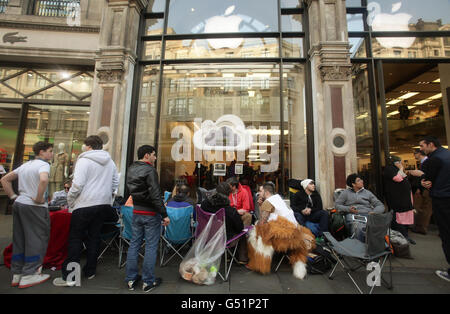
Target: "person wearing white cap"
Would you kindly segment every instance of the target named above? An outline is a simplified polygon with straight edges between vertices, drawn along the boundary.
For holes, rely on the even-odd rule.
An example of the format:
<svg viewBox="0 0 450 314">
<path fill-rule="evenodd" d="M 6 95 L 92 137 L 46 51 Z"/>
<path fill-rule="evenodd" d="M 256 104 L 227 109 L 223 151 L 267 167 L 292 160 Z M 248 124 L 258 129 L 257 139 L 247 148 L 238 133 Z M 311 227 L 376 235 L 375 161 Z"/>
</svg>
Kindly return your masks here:
<svg viewBox="0 0 450 314">
<path fill-rule="evenodd" d="M 301 183 L 303 190 L 301 190 L 294 195 L 292 201 L 291 206 L 294 212 L 295 217 L 300 224 L 304 226 L 307 221 L 315 223 L 319 223 L 319 230 L 317 236 L 321 237 L 324 232 L 328 231 L 328 214 L 323 208 L 322 200 L 320 194 L 316 190 L 315 182 L 310 179 L 304 179 Z"/>
</svg>

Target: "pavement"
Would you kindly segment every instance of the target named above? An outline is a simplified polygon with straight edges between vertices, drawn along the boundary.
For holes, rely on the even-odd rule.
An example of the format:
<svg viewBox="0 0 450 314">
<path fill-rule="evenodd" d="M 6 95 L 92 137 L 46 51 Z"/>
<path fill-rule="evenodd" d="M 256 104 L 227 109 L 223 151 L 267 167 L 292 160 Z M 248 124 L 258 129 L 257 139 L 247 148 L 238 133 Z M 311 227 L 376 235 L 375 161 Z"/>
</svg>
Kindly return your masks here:
<svg viewBox="0 0 450 314">
<path fill-rule="evenodd" d="M 308 275 L 303 281 L 293 277 L 291 266 L 284 261 L 278 271 L 265 276 L 248 270 L 244 266 L 234 265 L 231 271 L 229 281 L 223 282 L 219 277 L 213 286 L 199 286 L 184 280 L 179 276 L 178 269 L 180 259 L 170 261 L 168 266 L 162 267 L 156 266 L 156 275 L 163 278 L 163 284 L 148 294 L 158 295 L 162 294 L 201 295 L 253 295 L 280 294 L 284 295 L 301 294 L 354 294 L 358 293 L 351 281 L 342 271 L 337 271 L 333 280 L 328 279 L 328 275 Z M 450 294 L 450 282 L 446 282 L 435 275 L 436 269 L 446 269 L 448 266 L 443 253 L 437 230 L 432 226 L 427 236 L 410 232 L 410 237 L 416 241 L 417 245 L 411 245 L 411 251 L 413 259 L 392 258 L 393 274 L 393 289 L 389 290 L 383 286 L 375 287 L 373 294 Z M 24 289 L 10 288 L 11 275 L 9 269 L 3 265 L 3 254 L 0 259 L 0 294 L 142 294 L 141 288 L 134 291 L 128 291 L 124 281 L 125 275 L 125 268 L 118 269 L 118 250 L 112 247 L 99 261 L 95 278 L 90 280 L 83 278 L 80 287 L 55 287 L 52 283 L 53 278 L 60 277 L 60 271 L 43 270 L 51 275 L 51 279 L 42 284 Z M 9 245 L 12 239 L 12 216 L 0 214 L 0 250 Z M 362 271 L 356 275 L 356 280 L 366 289 L 366 272 Z M 274 256 L 274 262 L 279 261 L 279 256 Z"/>
</svg>

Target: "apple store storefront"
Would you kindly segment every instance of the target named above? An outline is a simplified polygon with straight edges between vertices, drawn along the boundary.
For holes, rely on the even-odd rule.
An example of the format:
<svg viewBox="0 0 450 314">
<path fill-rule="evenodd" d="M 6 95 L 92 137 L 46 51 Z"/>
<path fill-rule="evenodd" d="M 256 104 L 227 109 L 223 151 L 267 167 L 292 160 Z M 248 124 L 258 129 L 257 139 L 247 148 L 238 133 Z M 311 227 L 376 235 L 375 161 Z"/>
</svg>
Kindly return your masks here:
<svg viewBox="0 0 450 314">
<path fill-rule="evenodd" d="M 381 171 L 389 154 L 399 155 L 411 169 L 417 166 L 413 153 L 421 136 L 429 134 L 437 136 L 445 147 L 450 133 L 449 119 L 450 73 L 450 8 L 449 1 L 433 1 L 433 6 L 421 0 L 335 1 L 329 6 L 327 1 L 260 0 L 233 1 L 209 0 L 207 7 L 199 0 L 150 1 L 141 19 L 138 63 L 133 90 L 127 164 L 135 160 L 137 147 L 148 143 L 158 149 L 158 168 L 163 189 L 170 190 L 178 179 L 185 179 L 208 189 L 227 177 L 237 175 L 255 184 L 270 180 L 275 182 L 280 193 L 288 194 L 288 178 L 314 178 L 321 189 L 345 188 L 345 176 L 352 172 L 362 173 L 367 186 L 380 196 L 382 189 Z M 328 176 L 321 174 L 327 168 Z M 335 24 L 329 26 L 331 17 Z"/>
</svg>

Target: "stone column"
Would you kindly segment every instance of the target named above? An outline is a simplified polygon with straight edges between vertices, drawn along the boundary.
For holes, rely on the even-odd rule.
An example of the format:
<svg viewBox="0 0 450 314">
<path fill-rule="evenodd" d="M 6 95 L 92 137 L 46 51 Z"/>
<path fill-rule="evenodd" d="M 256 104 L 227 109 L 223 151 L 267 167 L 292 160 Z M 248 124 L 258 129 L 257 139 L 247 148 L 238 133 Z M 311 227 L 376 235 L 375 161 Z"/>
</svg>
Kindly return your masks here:
<svg viewBox="0 0 450 314">
<path fill-rule="evenodd" d="M 346 188 L 346 175 L 357 171 L 356 139 L 355 132 L 355 120 L 353 102 L 351 68 L 346 16 L 345 0 L 307 0 L 307 8 L 309 16 L 310 42 L 309 58 L 311 63 L 314 128 L 316 182 L 324 203 L 324 208 L 334 206 L 333 193 L 336 188 Z"/>
<path fill-rule="evenodd" d="M 128 140 L 128 129 L 130 113 L 133 78 L 137 54 L 138 33 L 141 10 L 147 5 L 147 0 L 108 0 L 103 10 L 99 44 L 99 49 L 96 54 L 95 63 L 95 74 L 88 130 L 88 135 L 96 134 L 102 137 L 105 143 L 104 149 L 109 151 L 121 175 L 120 193 L 124 187 L 124 177 L 126 168 L 126 152 Z"/>
</svg>

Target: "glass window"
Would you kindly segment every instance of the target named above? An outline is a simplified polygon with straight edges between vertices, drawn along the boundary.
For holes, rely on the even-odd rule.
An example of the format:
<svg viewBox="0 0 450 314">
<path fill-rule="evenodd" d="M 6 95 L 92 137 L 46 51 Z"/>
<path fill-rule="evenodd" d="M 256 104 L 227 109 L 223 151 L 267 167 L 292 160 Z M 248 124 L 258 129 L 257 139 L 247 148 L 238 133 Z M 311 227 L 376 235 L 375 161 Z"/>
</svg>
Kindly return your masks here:
<svg viewBox="0 0 450 314">
<path fill-rule="evenodd" d="M 351 57 L 354 58 L 363 58 L 367 57 L 365 39 L 360 37 L 349 37 L 350 49 Z"/>
<path fill-rule="evenodd" d="M 165 4 L 166 0 L 152 0 L 151 2 L 150 0 L 147 8 L 147 12 L 164 12 L 165 10 Z"/>
<path fill-rule="evenodd" d="M 446 37 L 378 37 L 373 39 L 372 40 L 372 44 L 373 56 L 379 58 L 436 58 L 436 57 L 440 58 L 445 57 L 445 45 Z"/>
<path fill-rule="evenodd" d="M 285 121 L 284 124 L 285 148 L 285 189 L 288 190 L 287 179 L 289 178 L 304 179 L 308 177 L 307 168 L 307 141 L 305 103 L 305 82 L 304 65 L 300 64 L 291 64 L 287 63 L 283 65 L 283 79 L 285 91 L 284 106 L 285 104 L 284 117 Z"/>
<path fill-rule="evenodd" d="M 282 15 L 281 18 L 281 23 L 282 31 L 285 32 L 301 32 L 303 31 L 302 22 L 302 15 L 297 14 L 299 15 Z"/>
<path fill-rule="evenodd" d="M 302 7 L 302 1 L 300 0 L 281 0 L 281 8 L 298 8 Z"/>
<path fill-rule="evenodd" d="M 283 56 L 283 57 L 288 58 L 299 58 L 303 57 L 304 53 L 303 44 L 303 38 L 283 38 L 282 42 Z"/>
<path fill-rule="evenodd" d="M 154 145 L 155 129 L 156 106 L 159 84 L 159 66 L 150 65 L 144 67 L 141 82 L 140 98 L 139 101 L 140 105 L 138 108 L 136 130 L 135 153 L 134 157 L 137 158 L 137 148 L 143 145 Z M 171 103 L 173 103 L 174 99 L 171 99 Z"/>
<path fill-rule="evenodd" d="M 450 1 L 434 1 L 412 0 L 405 1 L 391 0 L 378 0 L 369 2 L 367 8 L 369 12 L 369 16 L 368 21 L 371 26 L 373 31 L 431 31 L 448 30 L 450 19 Z"/>
<path fill-rule="evenodd" d="M 144 57 L 142 57 L 146 60 L 157 60 L 161 59 L 161 41 L 157 40 L 159 41 L 148 41 L 144 43 L 143 48 L 143 53 Z"/>
<path fill-rule="evenodd" d="M 147 19 L 145 28 L 146 30 L 145 35 L 149 36 L 152 35 L 159 35 L 163 34 L 164 26 L 164 19 Z"/>
<path fill-rule="evenodd" d="M 7 173 L 12 169 L 13 161 L 16 145 L 16 141 L 18 132 L 18 128 L 20 120 L 21 105 L 17 104 L 10 104 L 0 103 L 0 163 L 4 168 Z"/>
<path fill-rule="evenodd" d="M 277 1 L 269 0 L 224 1 L 222 0 L 208 0 L 207 6 L 203 0 L 171 0 L 168 21 L 168 33 L 178 34 L 201 33 L 217 33 L 240 32 L 274 32 L 278 31 L 278 16 Z"/>
<path fill-rule="evenodd" d="M 363 6 L 361 4 L 361 0 L 346 0 L 346 6 L 349 7 L 359 7 Z"/>
<path fill-rule="evenodd" d="M 347 22 L 348 30 L 349 32 L 356 31 L 364 31 L 364 19 L 363 14 L 347 14 Z"/>
<path fill-rule="evenodd" d="M 83 142 L 87 135 L 87 130 L 89 118 L 89 107 L 85 107 L 36 105 L 30 105 L 28 112 L 24 141 L 24 162 L 35 158 L 31 147 L 38 141 L 47 141 L 54 144 L 54 158 L 51 164 L 51 170 L 49 184 L 49 195 L 51 198 L 54 192 L 62 190 L 64 182 L 69 178 L 73 171 L 78 156 L 82 151 Z"/>
<path fill-rule="evenodd" d="M 369 79 L 368 77 L 367 64 L 353 64 L 352 69 L 352 79 L 354 112 L 356 117 L 355 122 L 356 144 L 358 168 L 358 173 L 363 176 L 364 181 L 370 191 L 375 191 L 376 189 L 374 185 L 376 181 L 375 176 L 375 172 L 373 168 L 373 160 L 374 156 L 373 149 L 374 146 L 372 130 L 372 115 L 370 107 Z"/>
<path fill-rule="evenodd" d="M 158 162 L 161 172 L 161 187 L 169 191 L 176 179 L 185 176 L 193 182 L 197 182 L 193 176 L 197 160 L 208 170 L 214 163 L 224 163 L 228 167 L 225 177 L 206 176 L 201 178 L 201 185 L 211 189 L 218 181 L 234 174 L 231 167 L 233 161 L 239 164 L 244 164 L 244 173 L 258 173 L 261 180 L 269 176 L 277 182 L 275 175 L 279 167 L 280 106 L 279 87 L 279 67 L 274 64 L 178 64 L 165 67 L 163 88 Z M 178 86 L 188 81 L 191 88 L 183 90 L 178 89 L 175 95 L 170 86 Z M 173 113 L 167 106 L 175 106 Z M 179 99 L 178 105 L 175 99 Z"/>
<path fill-rule="evenodd" d="M 448 147 L 446 129 L 450 126 L 445 122 L 443 103 L 446 103 L 445 97 L 446 91 L 445 87 L 449 84 L 448 75 L 450 66 L 444 63 L 438 64 L 405 64 L 384 62 L 383 67 L 385 86 L 387 120 L 389 133 L 389 149 L 390 154 L 399 156 L 403 160 L 405 169 L 416 169 L 416 161 L 413 154 L 414 149 L 418 148 L 420 137 L 429 134 L 436 136 L 444 147 Z"/>
<path fill-rule="evenodd" d="M 29 69 L 22 69 L 6 68 L 0 67 L 0 97 L 7 98 L 19 98 L 42 99 L 85 101 L 89 98 L 92 93 L 93 79 L 93 73 L 84 71 L 73 70 Z"/>
<path fill-rule="evenodd" d="M 279 57 L 279 50 L 278 39 L 274 38 L 221 38 L 217 39 L 177 40 L 170 40 L 166 42 L 165 59 L 185 59 L 218 58 L 252 58 L 275 57 Z"/>
</svg>

